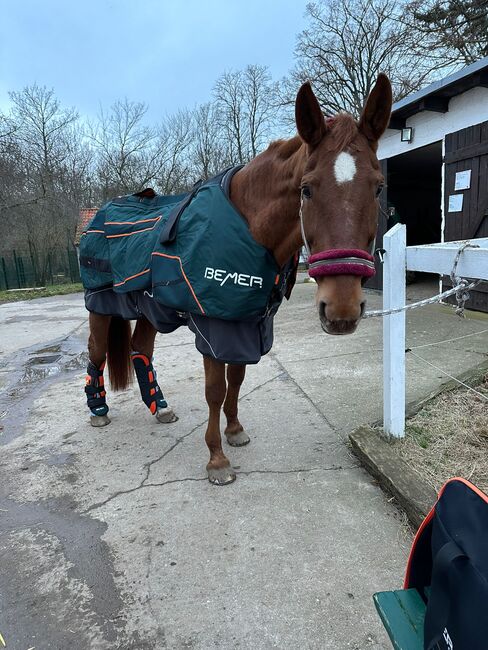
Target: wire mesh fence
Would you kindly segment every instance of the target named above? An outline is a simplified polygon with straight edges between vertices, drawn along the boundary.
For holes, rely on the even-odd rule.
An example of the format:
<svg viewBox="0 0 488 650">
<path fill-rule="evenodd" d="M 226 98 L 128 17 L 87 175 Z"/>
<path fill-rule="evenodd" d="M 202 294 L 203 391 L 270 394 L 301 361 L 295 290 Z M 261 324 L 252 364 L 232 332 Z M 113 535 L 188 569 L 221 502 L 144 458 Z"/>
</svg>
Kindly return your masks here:
<svg viewBox="0 0 488 650">
<path fill-rule="evenodd" d="M 6 290 L 60 284 L 80 282 L 79 266 L 76 251 L 70 248 L 56 250 L 45 255 L 41 261 L 37 260 L 28 252 L 14 250 L 10 253 L 0 255 L 0 290 Z"/>
</svg>

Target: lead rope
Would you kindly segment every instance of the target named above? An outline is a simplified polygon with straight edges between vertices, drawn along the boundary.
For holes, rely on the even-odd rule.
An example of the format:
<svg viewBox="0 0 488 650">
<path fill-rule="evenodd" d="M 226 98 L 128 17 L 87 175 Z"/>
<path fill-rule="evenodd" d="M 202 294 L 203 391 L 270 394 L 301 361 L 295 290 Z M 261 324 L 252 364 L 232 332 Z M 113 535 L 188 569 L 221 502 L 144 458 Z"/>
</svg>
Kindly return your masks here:
<svg viewBox="0 0 488 650">
<path fill-rule="evenodd" d="M 467 248 L 479 248 L 479 245 L 472 244 L 468 241 L 464 241 L 458 249 L 450 276 L 454 288 L 452 288 L 427 299 L 421 300 L 405 306 L 386 310 L 376 310 L 365 312 L 362 318 L 369 318 L 394 314 L 421 307 L 430 304 L 436 303 L 452 295 L 456 296 L 457 305 L 455 313 L 464 319 L 464 310 L 466 301 L 469 299 L 469 291 L 478 286 L 482 280 L 478 280 L 470 282 L 456 275 L 457 266 L 462 252 Z"/>
</svg>

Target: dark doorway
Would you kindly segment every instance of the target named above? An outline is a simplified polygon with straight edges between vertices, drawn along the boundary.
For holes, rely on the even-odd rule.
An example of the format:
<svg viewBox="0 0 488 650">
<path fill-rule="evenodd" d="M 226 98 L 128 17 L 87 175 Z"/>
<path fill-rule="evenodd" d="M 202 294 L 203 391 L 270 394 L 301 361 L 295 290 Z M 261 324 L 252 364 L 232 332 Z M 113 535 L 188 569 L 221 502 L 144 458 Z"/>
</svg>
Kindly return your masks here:
<svg viewBox="0 0 488 650">
<path fill-rule="evenodd" d="M 441 241 L 442 155 L 442 142 L 440 141 L 381 161 L 382 172 L 386 180 L 386 190 L 380 196 L 380 208 L 378 232 L 376 246 L 381 249 L 384 234 L 397 223 L 404 223 L 407 227 L 407 245 L 416 245 L 432 243 Z M 383 273 L 382 264 L 376 259 L 376 275 L 367 282 L 366 288 L 382 289 Z M 438 280 L 438 276 L 427 277 L 427 274 L 408 273 L 407 282 L 426 282 L 430 285 Z M 429 291 L 432 287 L 428 286 L 425 290 Z"/>
<path fill-rule="evenodd" d="M 404 223 L 407 227 L 407 245 L 416 245 L 433 243 L 441 241 L 441 180 L 442 158 L 442 142 L 438 142 L 388 159 L 387 178 L 387 199 L 388 227 L 392 227 L 396 222 Z"/>
</svg>

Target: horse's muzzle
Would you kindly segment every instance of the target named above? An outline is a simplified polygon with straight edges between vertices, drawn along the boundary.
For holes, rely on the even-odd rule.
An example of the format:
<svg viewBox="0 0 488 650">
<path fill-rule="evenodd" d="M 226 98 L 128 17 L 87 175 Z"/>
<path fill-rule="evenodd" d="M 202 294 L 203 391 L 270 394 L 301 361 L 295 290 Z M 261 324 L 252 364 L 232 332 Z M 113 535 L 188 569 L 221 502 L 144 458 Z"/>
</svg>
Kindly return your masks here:
<svg viewBox="0 0 488 650">
<path fill-rule="evenodd" d="M 320 301 L 318 307 L 320 320 L 322 328 L 327 334 L 336 335 L 345 335 L 354 333 L 365 310 L 365 301 L 361 302 L 360 307 L 360 316 L 356 319 L 329 319 L 327 315 L 327 306 L 325 302 Z"/>
</svg>

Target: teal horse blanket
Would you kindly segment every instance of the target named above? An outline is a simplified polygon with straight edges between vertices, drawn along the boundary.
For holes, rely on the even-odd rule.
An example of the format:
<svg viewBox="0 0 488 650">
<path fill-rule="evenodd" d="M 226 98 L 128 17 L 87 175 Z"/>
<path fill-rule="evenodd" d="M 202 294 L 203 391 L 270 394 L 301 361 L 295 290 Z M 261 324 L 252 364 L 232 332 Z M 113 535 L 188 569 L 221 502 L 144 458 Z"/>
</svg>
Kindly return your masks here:
<svg viewBox="0 0 488 650">
<path fill-rule="evenodd" d="M 205 182 L 199 184 L 187 195 L 169 196 L 157 195 L 151 190 L 116 198 L 103 206 L 96 214 L 82 235 L 80 243 L 80 266 L 83 285 L 88 290 L 111 286 L 115 293 L 125 293 L 144 289 L 155 300 L 165 306 L 185 312 L 234 321 L 257 320 L 264 316 L 271 305 L 276 305 L 277 292 L 282 297 L 290 278 L 290 264 L 285 271 L 280 270 L 271 252 L 254 240 L 245 219 L 231 202 L 229 196 L 230 178 L 241 167 L 234 167 Z"/>
</svg>

